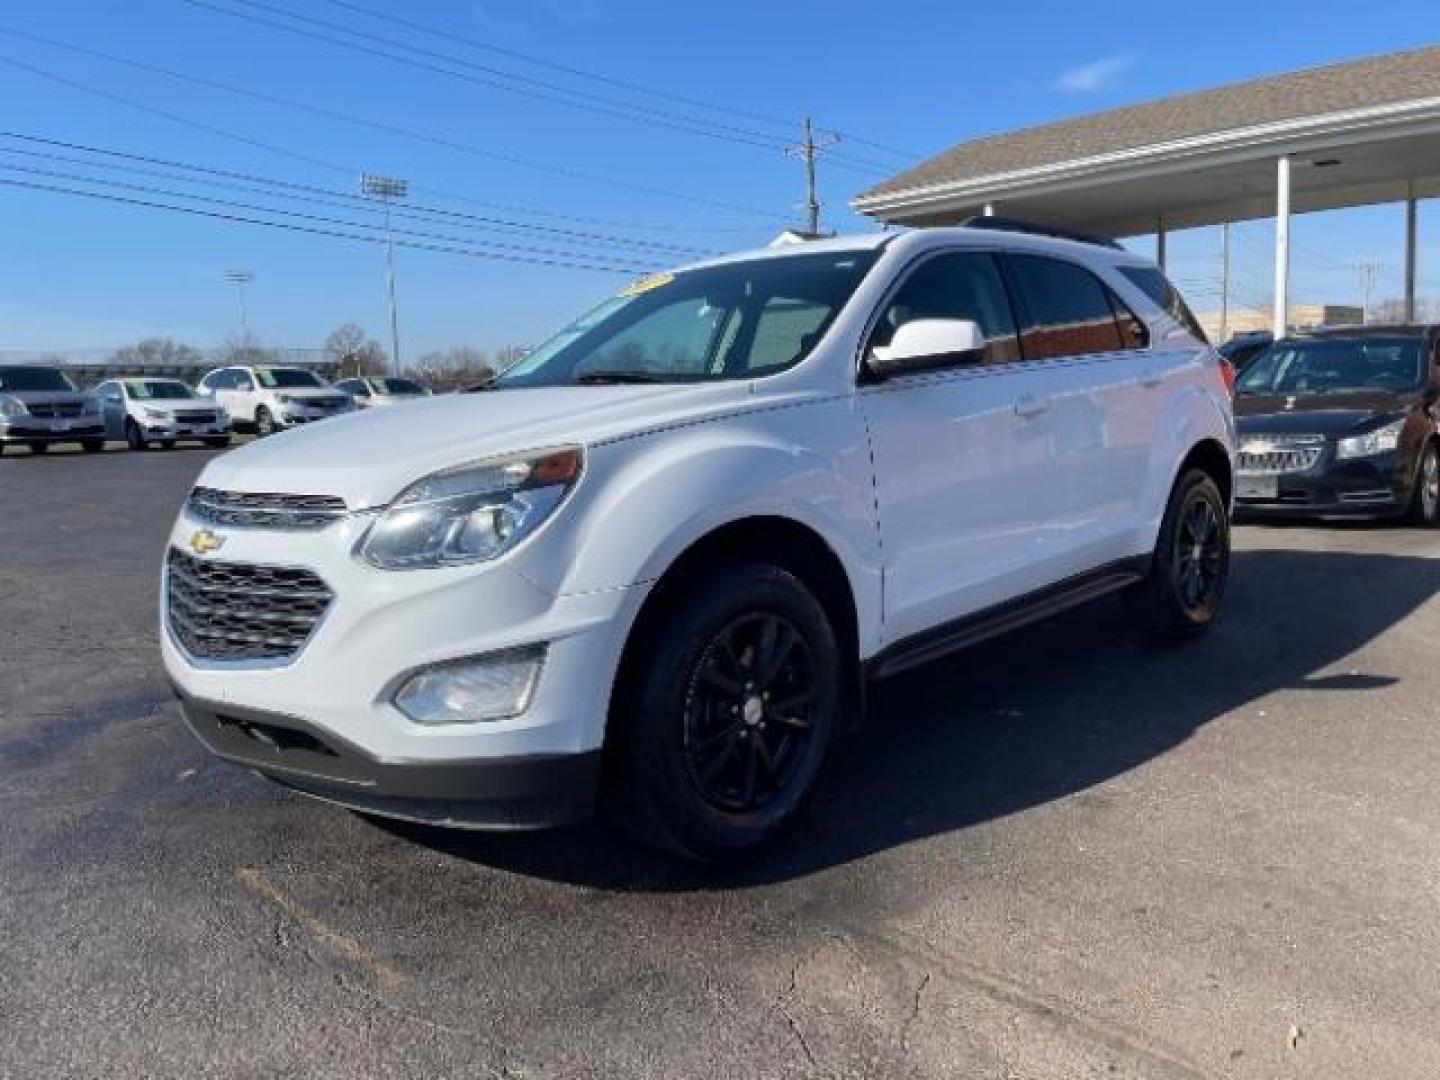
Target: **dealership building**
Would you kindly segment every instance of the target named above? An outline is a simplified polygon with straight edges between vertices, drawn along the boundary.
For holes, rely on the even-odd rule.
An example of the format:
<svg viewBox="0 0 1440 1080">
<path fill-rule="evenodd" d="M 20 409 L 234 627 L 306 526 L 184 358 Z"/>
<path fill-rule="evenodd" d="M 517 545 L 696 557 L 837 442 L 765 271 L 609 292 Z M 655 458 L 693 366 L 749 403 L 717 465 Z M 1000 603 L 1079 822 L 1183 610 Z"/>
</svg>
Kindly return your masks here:
<svg viewBox="0 0 1440 1080">
<path fill-rule="evenodd" d="M 1440 46 L 1253 80 L 962 143 L 860 194 L 851 204 L 858 211 L 890 224 L 912 226 L 955 224 L 975 215 L 998 214 L 1118 237 L 1154 234 L 1158 260 L 1164 265 L 1168 231 L 1266 218 L 1275 219 L 1273 330 L 1278 333 L 1297 322 L 1290 301 L 1290 220 L 1292 214 L 1392 202 L 1405 205 L 1404 303 L 1410 318 L 1415 309 L 1418 200 L 1440 194 Z"/>
</svg>

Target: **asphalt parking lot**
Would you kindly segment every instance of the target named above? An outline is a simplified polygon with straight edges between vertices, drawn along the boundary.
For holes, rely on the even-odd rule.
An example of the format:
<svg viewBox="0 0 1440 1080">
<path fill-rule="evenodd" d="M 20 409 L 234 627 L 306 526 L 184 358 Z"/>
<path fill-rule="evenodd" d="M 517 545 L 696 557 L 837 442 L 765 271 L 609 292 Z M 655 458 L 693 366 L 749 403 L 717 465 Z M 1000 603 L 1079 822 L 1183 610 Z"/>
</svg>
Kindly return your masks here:
<svg viewBox="0 0 1440 1080">
<path fill-rule="evenodd" d="M 156 642 L 156 573 L 172 514 L 209 451 L 0 459 L 0 1076 L 926 1077 L 1414 1077 L 1440 1074 L 1440 599 L 1440 536 L 1398 527 L 1241 527 L 1227 620 L 1210 639 L 1181 651 L 1152 651 L 1134 642 L 1119 604 L 1106 602 L 913 674 L 881 691 L 871 726 L 849 744 L 799 831 L 760 865 L 723 873 L 673 865 L 598 827 L 547 835 L 490 837 L 380 824 L 299 797 L 209 758 L 183 729 L 162 678 Z"/>
</svg>

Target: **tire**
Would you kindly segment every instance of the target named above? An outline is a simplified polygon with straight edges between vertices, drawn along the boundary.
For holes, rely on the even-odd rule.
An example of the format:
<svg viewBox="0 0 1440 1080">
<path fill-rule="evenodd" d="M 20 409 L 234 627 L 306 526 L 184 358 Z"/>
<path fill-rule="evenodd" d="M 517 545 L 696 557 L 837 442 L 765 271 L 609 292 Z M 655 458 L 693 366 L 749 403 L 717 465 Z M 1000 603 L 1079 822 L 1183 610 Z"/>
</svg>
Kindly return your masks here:
<svg viewBox="0 0 1440 1080">
<path fill-rule="evenodd" d="M 124 426 L 125 440 L 131 451 L 144 451 L 149 448 L 149 444 L 138 424 L 132 419 L 127 419 Z"/>
<path fill-rule="evenodd" d="M 782 831 L 805 801 L 823 762 L 839 715 L 842 669 L 836 637 L 822 606 L 798 579 L 775 565 L 743 564 L 723 569 L 647 621 L 627 652 L 627 664 L 611 716 L 612 743 L 606 802 L 625 826 L 642 840 L 683 856 L 704 861 L 732 860 L 756 852 Z"/>
<path fill-rule="evenodd" d="M 1127 598 L 1132 616 L 1149 638 L 1170 642 L 1183 641 L 1205 633 L 1220 615 L 1229 574 L 1230 554 L 1230 526 L 1226 503 L 1214 479 L 1201 469 L 1190 469 L 1180 477 L 1171 493 L 1148 574 L 1128 591 Z"/>
<path fill-rule="evenodd" d="M 103 452 L 105 445 L 105 439 L 84 439 L 81 444 L 83 451 L 88 454 L 93 454 Z"/>
<path fill-rule="evenodd" d="M 257 436 L 262 438 L 274 434 L 277 429 L 273 416 L 266 406 L 260 406 L 257 410 L 255 416 L 255 424 Z"/>
<path fill-rule="evenodd" d="M 1414 491 L 1410 508 L 1410 516 L 1413 523 L 1422 527 L 1440 527 L 1440 444 L 1432 439 L 1422 453 L 1417 469 Z"/>
<path fill-rule="evenodd" d="M 204 438 L 204 444 L 208 447 L 220 449 L 228 447 L 232 439 L 228 436 L 210 437 Z"/>
<path fill-rule="evenodd" d="M 161 448 L 166 451 L 173 450 L 176 444 L 176 440 L 172 439 L 165 439 L 160 442 Z"/>
<path fill-rule="evenodd" d="M 48 452 L 49 444 L 41 441 L 29 443 L 31 453 L 37 455 L 42 455 Z"/>
</svg>

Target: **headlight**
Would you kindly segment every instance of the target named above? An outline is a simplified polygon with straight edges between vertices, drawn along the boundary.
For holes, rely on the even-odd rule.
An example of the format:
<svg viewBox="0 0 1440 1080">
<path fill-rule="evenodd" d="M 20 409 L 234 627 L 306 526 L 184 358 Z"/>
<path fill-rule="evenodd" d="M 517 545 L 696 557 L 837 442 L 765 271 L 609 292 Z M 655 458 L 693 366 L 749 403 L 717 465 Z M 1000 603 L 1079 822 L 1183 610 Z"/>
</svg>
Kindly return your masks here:
<svg viewBox="0 0 1440 1080">
<path fill-rule="evenodd" d="M 18 399 L 10 397 L 0 398 L 0 415 L 7 417 L 21 417 L 27 415 L 28 411 L 24 403 Z"/>
<path fill-rule="evenodd" d="M 157 420 L 164 420 L 168 419 L 170 414 L 161 409 L 145 407 L 142 410 L 145 416 Z"/>
<path fill-rule="evenodd" d="M 1348 459 L 1373 456 L 1393 451 L 1397 448 L 1406 420 L 1400 419 L 1366 434 L 1340 439 L 1337 448 L 1337 459 Z"/>
<path fill-rule="evenodd" d="M 360 555 L 380 569 L 431 568 L 491 560 L 518 545 L 553 513 L 580 477 L 583 453 L 577 446 L 538 454 L 509 458 L 434 474 L 408 487 L 371 526 L 360 545 Z"/>
</svg>

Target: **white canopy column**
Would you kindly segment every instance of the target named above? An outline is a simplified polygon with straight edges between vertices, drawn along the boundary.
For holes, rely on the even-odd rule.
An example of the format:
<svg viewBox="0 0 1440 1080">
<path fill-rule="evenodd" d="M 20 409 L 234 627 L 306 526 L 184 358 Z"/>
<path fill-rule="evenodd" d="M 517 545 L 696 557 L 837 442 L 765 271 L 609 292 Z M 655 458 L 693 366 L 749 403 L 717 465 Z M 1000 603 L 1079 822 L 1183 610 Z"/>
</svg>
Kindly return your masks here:
<svg viewBox="0 0 1440 1080">
<path fill-rule="evenodd" d="M 1288 326 L 1290 249 L 1289 241 L 1291 188 L 1291 161 L 1289 155 L 1281 155 L 1277 161 L 1275 228 L 1275 254 L 1273 334 L 1276 339 L 1284 336 Z"/>
</svg>

